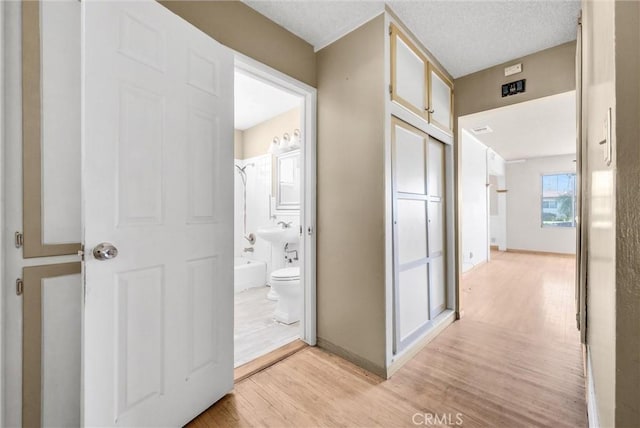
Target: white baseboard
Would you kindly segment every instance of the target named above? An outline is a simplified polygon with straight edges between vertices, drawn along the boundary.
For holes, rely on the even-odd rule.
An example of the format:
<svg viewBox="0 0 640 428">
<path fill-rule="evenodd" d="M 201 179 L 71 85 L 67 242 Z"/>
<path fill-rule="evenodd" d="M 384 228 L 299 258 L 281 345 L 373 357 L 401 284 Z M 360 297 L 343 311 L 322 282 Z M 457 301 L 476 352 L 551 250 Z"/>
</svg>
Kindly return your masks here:
<svg viewBox="0 0 640 428">
<path fill-rule="evenodd" d="M 587 349 L 587 404 L 588 422 L 589 428 L 600 428 L 597 406 L 596 398 L 594 389 L 593 376 L 590 353 L 588 346 Z"/>
</svg>

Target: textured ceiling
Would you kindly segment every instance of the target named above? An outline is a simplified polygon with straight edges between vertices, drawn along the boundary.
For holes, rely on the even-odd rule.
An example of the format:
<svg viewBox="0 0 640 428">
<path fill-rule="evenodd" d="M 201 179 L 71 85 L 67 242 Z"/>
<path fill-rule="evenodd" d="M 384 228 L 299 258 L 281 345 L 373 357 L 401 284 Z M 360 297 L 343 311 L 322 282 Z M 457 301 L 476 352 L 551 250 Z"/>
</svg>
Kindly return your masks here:
<svg viewBox="0 0 640 428">
<path fill-rule="evenodd" d="M 413 1 L 391 0 L 386 2 L 407 26 L 436 57 L 454 78 L 459 77 L 532 53 L 570 41 L 575 39 L 577 18 L 580 8 L 580 0 L 518 0 L 484 1 L 431 0 Z M 343 1 L 297 0 L 289 1 L 245 0 L 246 4 L 305 40 L 318 49 L 333 41 L 366 20 L 384 9 L 384 2 L 370 1 Z"/>
<path fill-rule="evenodd" d="M 541 98 L 487 111 L 465 116 L 459 118 L 459 127 L 468 131 L 476 138 L 499 154 L 506 160 L 513 160 L 556 155 L 574 154 L 576 150 L 576 142 L 575 125 L 576 121 L 575 98 L 575 90 L 565 93 Z M 470 130 L 480 127 L 489 125 L 493 133 L 476 135 Z"/>
</svg>

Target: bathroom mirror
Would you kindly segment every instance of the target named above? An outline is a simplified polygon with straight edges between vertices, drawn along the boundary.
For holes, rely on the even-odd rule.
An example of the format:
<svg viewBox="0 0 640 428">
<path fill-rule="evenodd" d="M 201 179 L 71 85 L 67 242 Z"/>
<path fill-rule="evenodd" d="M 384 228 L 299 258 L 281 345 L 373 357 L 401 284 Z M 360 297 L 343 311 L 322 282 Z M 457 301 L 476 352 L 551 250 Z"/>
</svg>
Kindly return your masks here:
<svg viewBox="0 0 640 428">
<path fill-rule="evenodd" d="M 281 211 L 300 210 L 300 183 L 301 179 L 300 170 L 300 150 L 296 150 L 275 155 L 275 162 L 276 170 L 275 176 L 276 210 Z"/>
</svg>

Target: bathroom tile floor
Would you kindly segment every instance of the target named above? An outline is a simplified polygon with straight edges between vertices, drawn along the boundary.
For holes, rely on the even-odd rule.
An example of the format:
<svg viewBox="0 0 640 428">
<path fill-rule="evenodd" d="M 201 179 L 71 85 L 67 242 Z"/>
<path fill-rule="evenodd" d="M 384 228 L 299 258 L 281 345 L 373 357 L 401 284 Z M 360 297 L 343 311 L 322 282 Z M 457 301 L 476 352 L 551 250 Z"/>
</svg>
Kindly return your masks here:
<svg viewBox="0 0 640 428">
<path fill-rule="evenodd" d="M 283 324 L 274 320 L 273 315 L 277 302 L 265 299 L 270 287 L 260 287 L 246 290 L 235 295 L 234 332 L 234 366 L 237 367 L 299 338 L 299 322 L 289 325 Z"/>
</svg>

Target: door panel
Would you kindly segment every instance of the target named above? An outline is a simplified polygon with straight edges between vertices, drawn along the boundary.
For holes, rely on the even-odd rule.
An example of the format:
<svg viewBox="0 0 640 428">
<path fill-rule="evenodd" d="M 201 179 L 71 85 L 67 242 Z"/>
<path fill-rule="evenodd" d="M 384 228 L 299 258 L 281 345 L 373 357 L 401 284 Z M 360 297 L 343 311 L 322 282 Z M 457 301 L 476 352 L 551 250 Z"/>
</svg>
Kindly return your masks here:
<svg viewBox="0 0 640 428">
<path fill-rule="evenodd" d="M 397 133 L 396 140 L 396 150 L 395 150 L 397 169 L 395 173 L 397 192 L 407 193 L 424 194 L 426 182 L 426 170 L 424 137 L 403 128 L 399 127 L 395 129 Z"/>
<path fill-rule="evenodd" d="M 23 357 L 22 372 L 22 425 L 26 427 L 55 426 L 79 426 L 81 418 L 81 327 L 78 322 L 80 318 L 82 293 L 80 276 L 81 266 L 79 262 L 24 267 L 23 272 L 23 288 L 22 353 Z"/>
<path fill-rule="evenodd" d="M 429 121 L 446 132 L 451 133 L 453 125 L 452 116 L 452 84 L 445 76 L 432 66 L 430 66 L 429 76 L 430 82 L 430 108 Z"/>
<path fill-rule="evenodd" d="M 394 293 L 395 351 L 400 351 L 424 330 L 430 318 L 429 309 L 429 261 L 427 209 L 428 200 L 427 189 L 427 146 L 428 136 L 420 131 L 397 119 L 392 117 L 392 148 L 394 243 Z"/>
<path fill-rule="evenodd" d="M 428 233 L 429 237 L 428 241 L 429 247 L 429 257 L 436 257 L 443 254 L 444 250 L 444 238 L 445 232 L 443 223 L 444 219 L 444 208 L 441 199 L 436 197 L 428 202 Z"/>
<path fill-rule="evenodd" d="M 402 271 L 399 276 L 399 305 L 401 309 L 401 313 L 399 331 L 400 340 L 406 340 L 429 320 L 428 270 L 426 263 L 414 268 Z"/>
<path fill-rule="evenodd" d="M 426 259 L 427 255 L 427 238 L 425 201 L 417 200 L 398 199 L 397 203 L 398 243 L 398 255 L 399 263 L 402 264 Z"/>
<path fill-rule="evenodd" d="M 233 284 L 232 273 L 233 145 L 227 143 L 233 139 L 233 53 L 153 1 L 109 2 L 83 1 L 84 51 L 83 186 L 85 263 L 84 348 L 84 424 L 90 426 L 183 425 L 233 389 Z M 120 252 L 114 260 L 97 260 L 90 252 L 100 242 L 111 242 Z"/>
<path fill-rule="evenodd" d="M 395 25 L 391 25 L 391 89 L 392 100 L 396 102 L 414 113 L 426 119 L 428 114 L 427 103 L 428 96 L 427 95 L 427 72 L 428 64 L 427 60 L 412 42 L 395 26 Z"/>
<path fill-rule="evenodd" d="M 437 257 L 431 261 L 429 265 L 430 273 L 430 313 L 432 318 L 434 318 L 441 313 L 446 307 L 446 287 L 443 286 L 446 280 L 445 273 L 445 257 Z"/>
<path fill-rule="evenodd" d="M 425 63 L 423 58 L 416 52 L 411 49 L 412 48 L 399 37 L 396 42 L 396 75 L 397 95 L 418 109 L 423 109 L 426 107 L 425 102 L 425 84 L 424 73 Z"/>
<path fill-rule="evenodd" d="M 445 177 L 444 173 L 445 151 L 444 144 L 431 138 L 428 143 L 428 171 L 429 181 L 428 186 L 429 192 L 428 201 L 428 223 L 430 274 L 429 284 L 431 301 L 430 311 L 432 320 L 446 308 L 446 292 L 447 286 L 445 270 L 446 264 L 446 232 L 445 209 Z"/>
</svg>

